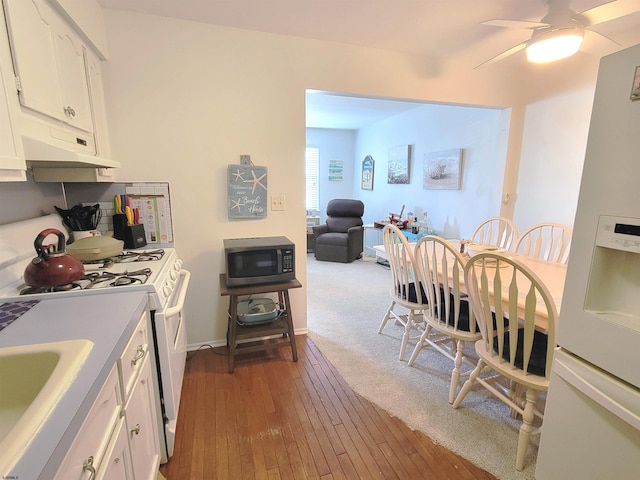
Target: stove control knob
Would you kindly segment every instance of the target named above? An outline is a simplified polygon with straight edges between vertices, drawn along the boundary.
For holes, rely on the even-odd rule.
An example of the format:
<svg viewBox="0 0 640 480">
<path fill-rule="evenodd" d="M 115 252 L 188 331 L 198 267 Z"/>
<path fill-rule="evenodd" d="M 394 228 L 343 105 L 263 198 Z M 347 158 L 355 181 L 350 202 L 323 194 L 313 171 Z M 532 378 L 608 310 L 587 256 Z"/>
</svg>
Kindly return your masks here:
<svg viewBox="0 0 640 480">
<path fill-rule="evenodd" d="M 167 298 L 171 295 L 172 291 L 171 287 L 167 285 L 163 287 L 163 292 L 166 298 Z"/>
<path fill-rule="evenodd" d="M 171 270 L 170 275 L 171 280 L 175 281 L 178 277 L 179 276 L 179 272 L 177 271 L 172 271 Z"/>
</svg>

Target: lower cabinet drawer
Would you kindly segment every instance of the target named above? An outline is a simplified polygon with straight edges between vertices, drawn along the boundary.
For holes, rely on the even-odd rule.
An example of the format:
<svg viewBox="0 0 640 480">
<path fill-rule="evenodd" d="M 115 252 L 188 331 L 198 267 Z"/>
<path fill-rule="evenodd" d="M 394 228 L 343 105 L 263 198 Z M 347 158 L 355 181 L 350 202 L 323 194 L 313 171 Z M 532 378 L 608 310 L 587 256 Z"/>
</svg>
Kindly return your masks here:
<svg viewBox="0 0 640 480">
<path fill-rule="evenodd" d="M 90 478 L 90 468 L 84 468 L 89 462 L 95 469 L 101 462 L 119 416 L 123 405 L 117 369 L 114 365 L 105 383 L 87 416 L 80 430 L 56 475 L 56 480 L 85 480 Z"/>
</svg>

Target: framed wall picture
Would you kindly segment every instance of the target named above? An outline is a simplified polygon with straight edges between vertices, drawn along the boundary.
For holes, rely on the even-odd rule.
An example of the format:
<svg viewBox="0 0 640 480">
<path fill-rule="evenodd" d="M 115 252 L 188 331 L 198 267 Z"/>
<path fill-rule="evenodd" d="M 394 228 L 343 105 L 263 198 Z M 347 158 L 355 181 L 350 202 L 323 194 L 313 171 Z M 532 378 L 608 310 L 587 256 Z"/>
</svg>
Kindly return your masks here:
<svg viewBox="0 0 640 480">
<path fill-rule="evenodd" d="M 374 160 L 371 155 L 367 155 L 364 159 L 362 163 L 362 181 L 361 188 L 364 190 L 373 190 L 374 170 Z"/>
<path fill-rule="evenodd" d="M 462 149 L 453 149 L 438 152 L 426 153 L 423 164 L 423 189 L 461 189 Z"/>
<path fill-rule="evenodd" d="M 343 160 L 329 160 L 328 173 L 328 181 L 342 181 L 343 177 Z"/>
<path fill-rule="evenodd" d="M 228 195 L 228 219 L 234 219 L 261 218 L 267 216 L 267 167 L 239 165 L 228 165 L 227 173 Z"/>
<path fill-rule="evenodd" d="M 411 152 L 412 150 L 411 145 L 401 145 L 389 149 L 388 171 L 387 184 L 410 184 L 410 166 Z"/>
<path fill-rule="evenodd" d="M 632 101 L 640 100 L 640 66 L 636 66 L 634 76 L 630 98 Z"/>
</svg>

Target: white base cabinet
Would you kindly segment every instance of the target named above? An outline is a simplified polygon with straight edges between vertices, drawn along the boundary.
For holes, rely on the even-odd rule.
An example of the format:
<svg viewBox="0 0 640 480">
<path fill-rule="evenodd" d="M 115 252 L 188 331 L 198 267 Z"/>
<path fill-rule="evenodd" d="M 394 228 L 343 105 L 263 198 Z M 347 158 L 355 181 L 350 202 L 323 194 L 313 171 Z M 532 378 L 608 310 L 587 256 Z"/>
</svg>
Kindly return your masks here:
<svg viewBox="0 0 640 480">
<path fill-rule="evenodd" d="M 160 460 L 159 435 L 156 425 L 155 389 L 151 367 L 148 339 L 149 314 L 144 312 L 127 346 L 115 365 L 90 411 L 55 477 L 56 480 L 97 480 L 102 479 L 133 480 L 156 480 Z"/>
<path fill-rule="evenodd" d="M 95 470 L 95 476 L 96 480 L 109 480 L 111 479 L 132 480 L 136 478 L 132 472 L 132 464 L 131 451 L 127 439 L 127 434 L 125 420 L 119 419 L 102 463 L 99 470 Z M 83 469 L 85 473 L 93 474 L 88 465 L 83 465 Z M 87 479 L 92 480 L 90 475 Z"/>
<path fill-rule="evenodd" d="M 93 405 L 62 464 L 56 476 L 56 480 L 94 480 L 93 470 L 98 470 L 104 458 L 112 437 L 119 422 L 122 410 L 122 398 L 120 384 L 116 365 L 113 365 L 111 372 L 101 391 Z"/>
<path fill-rule="evenodd" d="M 149 356 L 148 354 L 144 360 L 141 372 L 125 406 L 125 417 L 133 465 L 134 478 L 148 480 L 156 478 L 160 461 L 160 450 L 158 433 L 154 422 L 155 416 L 155 401 L 151 367 Z"/>
</svg>

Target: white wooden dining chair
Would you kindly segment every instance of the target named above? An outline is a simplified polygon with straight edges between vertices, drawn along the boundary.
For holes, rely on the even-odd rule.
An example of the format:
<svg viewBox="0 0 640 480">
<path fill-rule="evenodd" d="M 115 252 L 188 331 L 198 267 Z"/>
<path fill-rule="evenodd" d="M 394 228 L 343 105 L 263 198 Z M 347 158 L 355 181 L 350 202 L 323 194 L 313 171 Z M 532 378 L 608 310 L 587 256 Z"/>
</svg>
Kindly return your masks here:
<svg viewBox="0 0 640 480">
<path fill-rule="evenodd" d="M 569 252 L 572 234 L 572 229 L 564 225 L 556 223 L 539 223 L 526 230 L 520 237 L 517 242 L 514 251 L 520 255 L 525 255 L 563 264 L 567 264 L 569 256 Z"/>
<path fill-rule="evenodd" d="M 470 373 L 475 364 L 464 357 L 465 342 L 475 342 L 482 337 L 477 327 L 464 290 L 464 269 L 465 261 L 457 248 L 443 238 L 435 236 L 426 236 L 419 240 L 415 248 L 416 271 L 428 295 L 428 304 L 423 314 L 426 323 L 426 327 L 415 347 L 408 363 L 412 366 L 421 350 L 426 347 L 432 347 L 453 361 L 454 365 L 451 375 L 449 394 L 449 403 L 453 403 L 458 388 L 462 364 L 465 360 L 471 368 L 467 368 L 466 375 Z"/>
<path fill-rule="evenodd" d="M 392 225 L 386 225 L 383 231 L 383 239 L 392 275 L 392 284 L 390 289 L 391 303 L 384 316 L 378 330 L 379 335 L 382 332 L 389 319 L 393 318 L 395 323 L 405 326 L 398 359 L 403 360 L 408 341 L 418 339 L 423 330 L 424 322 L 422 311 L 427 307 L 427 295 L 416 277 L 414 270 L 415 261 L 413 247 L 399 229 Z"/>
<path fill-rule="evenodd" d="M 456 409 L 477 382 L 521 416 L 523 421 L 520 427 L 516 455 L 516 470 L 522 470 L 531 434 L 540 434 L 543 415 L 536 407 L 538 392 L 548 390 L 557 321 L 557 308 L 547 288 L 531 270 L 514 257 L 491 253 L 481 253 L 471 258 L 465 266 L 465 282 L 472 306 L 482 337 L 475 344 L 475 350 L 479 358 L 478 364 L 462 387 L 453 404 Z M 515 394 L 514 384 L 520 385 L 525 392 L 524 399 Z M 486 377 L 487 370 L 493 370 L 499 376 Z M 500 385 L 501 378 L 510 381 L 508 386 Z M 541 420 L 534 426 L 535 416 Z"/>
<path fill-rule="evenodd" d="M 516 226 L 510 219 L 503 217 L 492 217 L 487 219 L 477 226 L 472 235 L 471 242 L 479 244 L 496 246 L 506 250 L 510 250 L 514 247 L 518 237 L 518 232 Z"/>
</svg>

